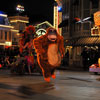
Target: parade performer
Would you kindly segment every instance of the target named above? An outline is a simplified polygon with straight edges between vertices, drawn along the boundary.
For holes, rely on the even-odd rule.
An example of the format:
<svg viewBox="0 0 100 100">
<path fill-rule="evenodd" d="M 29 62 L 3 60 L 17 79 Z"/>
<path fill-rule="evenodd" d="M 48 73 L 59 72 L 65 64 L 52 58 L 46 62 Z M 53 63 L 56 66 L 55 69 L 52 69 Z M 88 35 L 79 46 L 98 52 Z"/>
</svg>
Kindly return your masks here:
<svg viewBox="0 0 100 100">
<path fill-rule="evenodd" d="M 34 39 L 36 34 L 35 33 L 35 27 L 31 25 L 27 27 L 22 34 L 22 39 L 20 41 L 20 52 L 22 55 L 23 53 L 27 61 L 29 73 L 31 74 L 31 71 L 30 66 L 32 65 L 33 67 L 34 63 L 34 56 L 32 52 L 33 52 L 33 47 L 34 49 L 33 44 L 33 39 Z"/>
<path fill-rule="evenodd" d="M 55 79 L 56 77 L 54 73 L 56 68 L 59 66 L 60 66 L 61 62 L 62 57 L 63 59 L 64 53 L 64 48 L 63 37 L 59 35 L 57 31 L 55 31 L 57 30 L 51 27 L 50 26 L 47 30 L 46 34 L 34 39 L 33 42 L 33 44 L 35 48 L 37 55 L 37 60 L 39 65 L 42 70 L 44 78 L 45 81 L 50 82 L 50 77 L 54 78 Z"/>
</svg>

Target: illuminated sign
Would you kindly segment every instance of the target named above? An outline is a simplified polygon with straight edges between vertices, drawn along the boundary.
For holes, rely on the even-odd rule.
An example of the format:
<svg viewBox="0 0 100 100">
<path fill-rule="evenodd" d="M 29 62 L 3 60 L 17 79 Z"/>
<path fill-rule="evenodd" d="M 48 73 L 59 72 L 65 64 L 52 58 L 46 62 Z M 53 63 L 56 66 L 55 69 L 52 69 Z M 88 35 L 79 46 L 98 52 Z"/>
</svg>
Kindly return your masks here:
<svg viewBox="0 0 100 100">
<path fill-rule="evenodd" d="M 98 27 L 95 27 L 91 28 L 91 35 L 95 36 L 99 36 L 100 34 L 100 28 Z"/>
<path fill-rule="evenodd" d="M 58 6 L 54 6 L 54 28 L 58 30 Z"/>
<path fill-rule="evenodd" d="M 4 12 L 0 11 L 0 16 L 4 17 L 8 17 L 7 16 Z"/>
<path fill-rule="evenodd" d="M 95 13 L 94 14 L 94 21 L 96 26 L 100 26 L 100 11 L 99 11 Z"/>
<path fill-rule="evenodd" d="M 6 41 L 5 44 L 7 46 L 11 46 L 13 44 L 10 42 Z"/>
<path fill-rule="evenodd" d="M 45 34 L 46 32 L 46 30 L 44 29 L 38 29 L 36 32 L 36 33 L 38 36 L 38 37 Z"/>
<path fill-rule="evenodd" d="M 25 11 L 24 8 L 24 6 L 18 5 L 17 4 L 16 10 L 21 11 L 21 12 Z"/>
</svg>

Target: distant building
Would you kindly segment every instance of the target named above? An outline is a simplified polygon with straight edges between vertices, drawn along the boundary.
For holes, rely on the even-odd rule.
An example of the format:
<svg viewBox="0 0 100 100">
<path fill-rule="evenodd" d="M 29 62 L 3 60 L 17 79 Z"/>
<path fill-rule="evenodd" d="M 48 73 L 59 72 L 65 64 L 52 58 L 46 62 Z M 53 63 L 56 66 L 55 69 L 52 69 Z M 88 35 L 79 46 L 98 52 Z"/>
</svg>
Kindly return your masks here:
<svg viewBox="0 0 100 100">
<path fill-rule="evenodd" d="M 98 11 L 100 10 L 100 0 L 63 0 L 62 5 L 62 13 L 63 17 L 62 18 L 62 23 L 59 24 L 59 27 L 62 28 L 62 32 L 64 37 L 65 43 L 66 51 L 69 50 L 69 63 L 71 67 L 71 65 L 74 66 L 78 66 L 83 67 L 82 58 L 81 54 L 84 48 L 86 47 L 90 48 L 94 48 L 94 49 L 98 48 L 100 44 L 100 40 L 98 35 L 93 36 L 92 34 L 91 36 L 91 29 L 94 25 L 93 18 L 93 14 Z M 77 21 L 81 20 L 80 21 L 80 22 Z M 88 19 L 89 18 L 91 19 Z"/>
<path fill-rule="evenodd" d="M 21 31 L 25 29 L 27 23 L 29 23 L 29 18 L 26 16 L 10 16 L 8 17 L 11 25 L 14 26 L 14 29 Z"/>
<path fill-rule="evenodd" d="M 29 18 L 26 16 L 10 16 L 8 17 L 10 22 L 10 24 L 15 28 L 13 29 L 18 30 L 18 33 L 16 34 L 12 34 L 12 43 L 13 45 L 17 45 L 18 47 L 19 43 L 19 37 L 20 39 L 19 35 L 20 37 L 20 32 L 24 30 L 26 28 L 26 24 L 29 23 Z"/>
<path fill-rule="evenodd" d="M 8 46 L 9 47 L 13 46 L 12 45 L 12 34 L 17 34 L 18 31 L 14 29 L 14 27 L 9 24 L 9 21 L 7 16 L 4 12 L 0 11 L 0 48 L 4 48 Z"/>
</svg>

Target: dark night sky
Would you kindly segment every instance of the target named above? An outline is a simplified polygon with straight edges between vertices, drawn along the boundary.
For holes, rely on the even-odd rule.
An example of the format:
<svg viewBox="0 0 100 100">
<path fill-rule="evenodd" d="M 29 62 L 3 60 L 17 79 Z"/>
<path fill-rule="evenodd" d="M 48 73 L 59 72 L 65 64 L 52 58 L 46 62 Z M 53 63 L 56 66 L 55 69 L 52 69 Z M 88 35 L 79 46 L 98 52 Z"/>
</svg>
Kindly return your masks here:
<svg viewBox="0 0 100 100">
<path fill-rule="evenodd" d="M 54 0 L 2 0 L 2 2 L 0 2 L 0 11 L 2 11 L 6 12 L 9 16 L 13 14 L 16 14 L 17 13 L 16 9 L 16 5 L 19 4 L 23 5 L 25 9 L 25 13 L 29 16 L 27 17 L 30 17 L 30 21 L 31 23 L 43 21 L 47 20 L 52 23 L 53 23 L 53 6 Z"/>
</svg>

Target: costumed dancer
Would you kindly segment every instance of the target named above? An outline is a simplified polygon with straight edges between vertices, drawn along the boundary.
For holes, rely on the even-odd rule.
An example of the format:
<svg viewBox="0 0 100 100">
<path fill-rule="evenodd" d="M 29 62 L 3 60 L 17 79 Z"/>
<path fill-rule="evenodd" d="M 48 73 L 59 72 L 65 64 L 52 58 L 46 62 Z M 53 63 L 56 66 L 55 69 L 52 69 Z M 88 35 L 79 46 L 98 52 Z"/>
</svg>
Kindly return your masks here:
<svg viewBox="0 0 100 100">
<path fill-rule="evenodd" d="M 63 37 L 59 35 L 57 31 L 55 31 L 57 30 L 51 27 L 50 26 L 47 30 L 46 34 L 34 39 L 33 42 L 33 44 L 37 54 L 37 60 L 39 65 L 42 70 L 44 78 L 44 79 L 46 82 L 50 82 L 50 78 L 51 76 L 54 80 L 56 78 L 55 73 L 54 75 L 55 70 L 59 65 L 60 67 L 61 61 L 61 60 L 63 57 L 65 52 L 64 47 Z"/>
<path fill-rule="evenodd" d="M 22 35 L 22 39 L 20 41 L 20 53 L 23 54 L 24 52 L 24 55 L 27 61 L 28 66 L 29 74 L 31 74 L 31 70 L 30 66 L 32 65 L 34 68 L 34 56 L 32 52 L 33 52 L 33 39 L 34 39 L 36 34 L 35 33 L 35 27 L 31 25 L 29 26 L 25 29 L 25 30 Z"/>
</svg>

